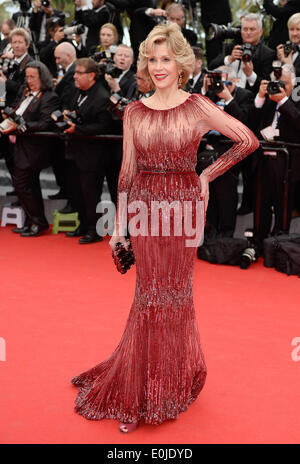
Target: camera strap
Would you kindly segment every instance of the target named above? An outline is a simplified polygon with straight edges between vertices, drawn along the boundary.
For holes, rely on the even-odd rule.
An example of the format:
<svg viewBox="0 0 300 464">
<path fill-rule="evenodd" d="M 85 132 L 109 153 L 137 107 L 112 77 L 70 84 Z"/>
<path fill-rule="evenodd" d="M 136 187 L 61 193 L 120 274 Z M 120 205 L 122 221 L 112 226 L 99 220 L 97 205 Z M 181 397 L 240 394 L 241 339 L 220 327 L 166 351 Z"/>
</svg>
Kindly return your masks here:
<svg viewBox="0 0 300 464">
<path fill-rule="evenodd" d="M 85 102 L 88 97 L 88 95 L 83 95 L 85 94 L 80 93 L 77 99 L 76 104 L 77 108 L 81 108 L 79 107 Z"/>
</svg>

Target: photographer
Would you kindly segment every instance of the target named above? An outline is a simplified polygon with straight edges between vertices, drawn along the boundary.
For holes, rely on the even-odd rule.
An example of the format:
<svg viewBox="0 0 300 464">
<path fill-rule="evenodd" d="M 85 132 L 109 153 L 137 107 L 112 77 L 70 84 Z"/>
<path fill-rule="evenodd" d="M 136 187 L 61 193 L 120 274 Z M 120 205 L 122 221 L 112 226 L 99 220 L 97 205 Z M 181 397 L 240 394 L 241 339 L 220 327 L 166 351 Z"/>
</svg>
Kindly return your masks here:
<svg viewBox="0 0 300 464">
<path fill-rule="evenodd" d="M 236 221 L 237 207 L 238 199 L 237 190 L 238 176 L 240 167 L 235 166 L 209 184 L 210 193 L 210 199 L 207 211 L 207 221 L 208 225 L 214 232 L 217 237 L 233 237 Z M 227 113 L 244 123 L 247 124 L 248 120 L 248 113 L 254 98 L 253 93 L 245 89 L 240 88 L 236 86 L 237 79 L 235 71 L 228 67 L 224 66 L 214 71 L 206 73 L 204 77 L 203 84 L 202 93 L 223 109 Z M 209 147 L 213 148 L 215 155 L 218 157 L 228 149 L 228 145 L 219 142 L 221 135 L 211 131 L 206 136 L 208 141 Z"/>
<path fill-rule="evenodd" d="M 119 40 L 118 36 L 118 32 L 115 26 L 111 23 L 106 23 L 100 28 L 99 35 L 99 39 L 100 43 L 95 47 L 91 47 L 90 53 L 92 58 L 96 61 L 101 63 L 103 59 L 111 59 L 116 50 L 118 41 Z"/>
<path fill-rule="evenodd" d="M 300 143 L 300 101 L 293 100 L 293 88 L 296 82 L 295 72 L 292 65 L 284 64 L 282 67 L 280 80 L 273 78 L 272 83 L 262 79 L 259 90 L 250 113 L 252 126 L 268 140 L 281 140 L 287 142 Z M 268 153 L 264 153 L 262 161 L 261 196 L 261 204 L 260 208 L 258 238 L 261 249 L 264 240 L 270 232 L 272 219 L 272 207 L 274 208 L 275 222 L 272 235 L 283 231 L 283 203 L 284 177 L 286 170 L 286 158 L 284 154 L 274 152 L 270 149 Z M 300 178 L 300 149 L 289 149 L 291 160 L 289 182 L 289 194 L 287 216 L 287 232 L 290 226 L 293 192 L 296 183 Z"/>
<path fill-rule="evenodd" d="M 296 77 L 300 77 L 300 12 L 295 14 L 290 17 L 287 24 L 288 26 L 289 42 L 277 45 L 277 56 L 279 60 L 283 63 L 287 64 L 291 64 L 295 67 Z"/>
<path fill-rule="evenodd" d="M 46 40 L 46 23 L 47 19 L 56 17 L 60 19 L 62 25 L 65 21 L 65 14 L 61 11 L 53 8 L 51 4 L 51 0 L 35 0 L 33 4 L 33 10 L 31 15 L 29 27 L 34 36 L 34 43 L 43 42 Z"/>
<path fill-rule="evenodd" d="M 202 88 L 203 84 L 203 80 L 205 75 L 205 69 L 203 66 L 203 50 L 199 47 L 192 47 L 195 57 L 195 62 L 194 66 L 193 75 L 191 79 L 188 82 L 186 86 L 185 90 L 191 93 L 201 93 Z"/>
<path fill-rule="evenodd" d="M 53 124 L 50 114 L 58 108 L 59 103 L 57 95 L 53 91 L 52 78 L 45 65 L 36 61 L 32 61 L 26 67 L 25 72 L 27 88 L 18 104 L 13 110 L 13 120 L 8 119 L 6 133 L 17 131 L 16 140 L 14 147 L 14 157 L 13 184 L 21 204 L 25 212 L 26 218 L 24 227 L 12 229 L 14 233 L 18 233 L 23 237 L 34 237 L 42 234 L 49 226 L 45 214 L 39 178 L 41 170 L 50 166 L 53 149 L 51 139 L 46 141 L 42 136 L 29 137 L 23 132 L 32 133 L 42 131 L 48 131 L 53 129 Z"/>
<path fill-rule="evenodd" d="M 183 34 L 186 39 L 190 44 L 190 45 L 195 46 L 197 42 L 197 36 L 192 30 L 184 28 L 185 24 L 185 11 L 183 6 L 179 4 L 175 3 L 171 3 L 166 9 L 167 20 L 171 22 L 174 22 L 180 26 L 182 34 Z"/>
<path fill-rule="evenodd" d="M 103 240 L 96 232 L 96 224 L 99 216 L 96 212 L 96 206 L 100 199 L 100 189 L 99 180 L 103 171 L 103 156 L 107 151 L 106 142 L 97 140 L 75 138 L 71 137 L 66 150 L 66 155 L 69 167 L 68 179 L 70 183 L 69 188 L 72 204 L 79 213 L 80 225 L 74 232 L 66 232 L 68 237 L 81 237 L 78 243 L 83 244 L 94 243 Z M 109 93 L 98 80 L 99 76 L 99 68 L 96 62 L 90 58 L 82 58 L 76 61 L 74 77 L 76 91 L 70 103 L 69 110 L 75 111 L 75 121 L 70 118 L 65 110 L 65 118 L 68 126 L 63 132 L 75 135 L 93 135 L 109 133 L 111 126 L 111 115 L 107 109 L 109 102 Z"/>
<path fill-rule="evenodd" d="M 40 60 L 46 65 L 54 78 L 58 77 L 57 76 L 57 67 L 54 55 L 54 51 L 57 45 L 65 41 L 71 42 L 65 36 L 63 26 L 60 18 L 56 17 L 47 19 L 46 25 L 46 40 L 39 43 L 40 56 Z"/>
<path fill-rule="evenodd" d="M 99 31 L 102 26 L 107 23 L 113 23 L 117 27 L 120 37 L 123 37 L 123 31 L 121 28 L 121 24 L 118 12 L 110 5 L 106 4 L 105 0 L 92 0 L 92 9 L 88 8 L 86 0 L 74 0 L 75 8 L 75 21 L 88 27 L 88 30 L 86 42 L 86 47 L 89 55 L 92 53 L 90 49 L 98 44 L 99 36 Z"/>
<path fill-rule="evenodd" d="M 124 44 L 120 44 L 117 48 L 116 52 L 113 59 L 116 68 L 121 71 L 118 77 L 114 78 L 111 74 L 105 73 L 105 79 L 107 83 L 111 90 L 111 93 L 117 93 L 121 96 L 126 96 L 129 89 L 132 84 L 135 80 L 135 73 L 130 69 L 133 63 L 134 59 L 133 53 L 133 49 Z"/>
<path fill-rule="evenodd" d="M 274 5 L 274 0 L 264 0 L 263 6 L 267 14 L 271 15 L 276 19 L 273 24 L 273 26 L 268 39 L 268 46 L 274 50 L 278 44 L 286 42 L 288 38 L 287 20 L 294 14 L 300 11 L 299 0 L 281 0 L 279 5 Z"/>
<path fill-rule="evenodd" d="M 238 38 L 230 44 L 225 44 L 225 54 L 218 55 L 210 64 L 210 68 L 216 68 L 224 64 L 233 68 L 236 72 L 239 79 L 238 86 L 249 89 L 256 94 L 261 80 L 269 78 L 272 67 L 272 62 L 274 58 L 274 51 L 265 46 L 261 39 L 263 32 L 261 19 L 259 15 L 250 13 L 244 16 L 241 20 L 241 45 Z"/>
<path fill-rule="evenodd" d="M 108 2 L 115 6 L 116 9 L 121 12 L 126 11 L 130 19 L 130 25 L 129 30 L 130 40 L 131 46 L 134 52 L 134 58 L 137 59 L 139 52 L 139 46 L 141 42 L 145 39 L 154 26 L 153 17 L 146 14 L 140 14 L 141 8 L 155 8 L 155 0 L 111 0 Z"/>
</svg>

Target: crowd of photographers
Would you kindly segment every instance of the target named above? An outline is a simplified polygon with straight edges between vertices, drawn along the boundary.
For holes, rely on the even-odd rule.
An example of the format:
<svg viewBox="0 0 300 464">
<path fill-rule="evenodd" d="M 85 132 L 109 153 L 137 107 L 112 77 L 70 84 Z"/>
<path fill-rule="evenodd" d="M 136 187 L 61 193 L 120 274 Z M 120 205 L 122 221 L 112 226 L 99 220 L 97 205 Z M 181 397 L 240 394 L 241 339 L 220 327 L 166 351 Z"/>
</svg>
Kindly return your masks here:
<svg viewBox="0 0 300 464">
<path fill-rule="evenodd" d="M 263 36 L 262 14 L 247 14 L 241 18 L 239 27 L 228 27 L 232 19 L 228 0 L 201 1 L 201 21 L 206 34 L 206 56 L 194 30 L 186 27 L 184 3 L 192 12 L 197 2 L 192 1 L 173 3 L 169 1 L 139 0 L 92 0 L 92 8 L 88 7 L 86 0 L 74 0 L 74 22 L 67 25 L 64 12 L 52 8 L 51 0 L 18 0 L 20 11 L 1 23 L 0 62 L 0 88 L 1 120 L 0 155 L 5 158 L 19 202 L 25 211 L 26 219 L 24 227 L 12 230 L 23 237 L 40 235 L 49 227 L 45 214 L 39 178 L 42 169 L 52 166 L 60 191 L 51 198 L 65 198 L 67 202 L 61 213 L 79 212 L 80 226 L 73 232 L 66 233 L 70 237 L 78 237 L 81 244 L 94 243 L 103 239 L 96 232 L 97 219 L 96 206 L 101 196 L 104 178 L 106 178 L 112 201 L 116 206 L 118 178 L 122 157 L 122 115 L 125 107 L 130 101 L 149 96 L 153 90 L 150 82 L 146 82 L 135 69 L 139 44 L 159 21 L 176 21 L 195 52 L 195 68 L 185 90 L 204 95 L 216 103 L 220 108 L 249 126 L 259 138 L 268 142 L 277 140 L 300 144 L 300 92 L 296 82 L 300 75 L 300 2 L 296 0 L 284 0 L 279 7 L 269 0 L 263 1 L 265 12 L 276 18 L 269 39 Z M 289 148 L 288 153 L 274 149 L 260 149 L 210 184 L 210 199 L 207 215 L 207 235 L 215 237 L 233 237 L 237 214 L 254 213 L 259 248 L 270 232 L 277 233 L 288 230 L 292 216 L 300 212 L 300 148 Z M 197 170 L 199 172 L 229 148 L 230 141 L 214 131 L 210 131 L 199 146 Z M 129 35 L 131 47 L 122 43 L 124 33 L 121 20 L 123 11 L 130 17 Z M 241 172 L 243 181 L 242 203 L 238 211 L 237 184 Z M 64 133 L 63 137 L 39 135 L 32 136 L 36 132 Z M 287 180 L 289 188 L 287 201 L 284 203 L 284 187 Z M 106 134 L 120 136 L 103 139 L 94 136 Z M 274 226 L 271 232 L 272 212 L 276 214 Z M 283 222 L 285 207 L 287 220 Z"/>
</svg>

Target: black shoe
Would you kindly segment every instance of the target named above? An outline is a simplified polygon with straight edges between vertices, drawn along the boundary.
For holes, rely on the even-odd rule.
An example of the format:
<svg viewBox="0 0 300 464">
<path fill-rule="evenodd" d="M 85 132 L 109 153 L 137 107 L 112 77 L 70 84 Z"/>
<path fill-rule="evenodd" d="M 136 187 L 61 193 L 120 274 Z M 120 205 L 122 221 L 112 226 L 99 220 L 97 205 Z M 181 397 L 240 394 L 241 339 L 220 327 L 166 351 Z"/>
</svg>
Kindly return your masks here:
<svg viewBox="0 0 300 464">
<path fill-rule="evenodd" d="M 52 195 L 48 195 L 48 198 L 52 200 L 62 199 L 66 199 L 67 197 L 67 196 L 63 190 L 61 188 L 57 193 Z"/>
<path fill-rule="evenodd" d="M 6 192 L 6 196 L 16 196 L 17 194 L 15 190 L 11 191 Z"/>
<path fill-rule="evenodd" d="M 67 214 L 74 213 L 76 212 L 76 208 L 75 210 L 69 201 L 65 206 L 65 207 L 59 210 L 59 213 L 63 214 Z"/>
<path fill-rule="evenodd" d="M 84 236 L 86 234 L 86 230 L 84 229 L 79 225 L 74 231 L 66 232 L 66 237 L 77 237 Z"/>
<path fill-rule="evenodd" d="M 33 224 L 28 230 L 20 234 L 22 235 L 19 236 L 26 237 L 34 237 L 39 236 L 50 227 L 46 226 L 42 226 L 35 224 Z"/>
<path fill-rule="evenodd" d="M 102 241 L 103 239 L 103 237 L 98 235 L 95 233 L 87 233 L 87 234 L 83 236 L 83 237 L 79 239 L 79 243 L 82 244 L 88 244 Z"/>
<path fill-rule="evenodd" d="M 20 228 L 14 228 L 13 227 L 12 232 L 19 234 L 21 234 L 30 230 L 30 226 L 28 225 L 26 225 Z"/>
</svg>

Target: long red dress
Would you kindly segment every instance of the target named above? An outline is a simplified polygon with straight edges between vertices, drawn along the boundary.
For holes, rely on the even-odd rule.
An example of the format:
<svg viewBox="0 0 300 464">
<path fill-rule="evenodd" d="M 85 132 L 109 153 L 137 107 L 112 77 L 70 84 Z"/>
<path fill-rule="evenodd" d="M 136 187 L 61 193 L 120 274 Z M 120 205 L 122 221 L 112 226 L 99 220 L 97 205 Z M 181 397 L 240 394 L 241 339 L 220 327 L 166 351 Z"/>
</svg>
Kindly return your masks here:
<svg viewBox="0 0 300 464">
<path fill-rule="evenodd" d="M 136 261 L 136 286 L 134 299 L 121 341 L 111 356 L 103 362 L 73 378 L 70 382 L 79 387 L 75 411 L 88 419 L 112 418 L 127 423 L 143 420 L 147 423 L 158 424 L 169 419 L 176 419 L 198 396 L 204 385 L 207 371 L 201 347 L 193 302 L 193 270 L 195 255 L 195 246 L 186 246 L 187 234 L 176 235 L 172 226 L 169 237 L 160 232 L 157 236 L 130 236 Z M 124 123 L 123 159 L 119 183 L 119 193 L 128 193 L 128 204 L 140 199 L 150 207 L 152 201 L 178 201 L 183 205 L 185 201 L 199 202 L 201 189 L 199 178 L 195 172 L 197 149 L 203 135 L 213 128 L 233 140 L 235 144 L 205 171 L 210 181 L 214 179 L 257 148 L 259 142 L 247 127 L 221 110 L 207 98 L 193 93 L 183 104 L 167 110 L 157 110 L 149 108 L 141 101 L 132 102 L 125 110 Z M 198 225 L 203 230 L 205 216 L 203 207 L 201 217 L 197 217 Z M 182 222 L 186 211 L 182 207 Z"/>
</svg>

